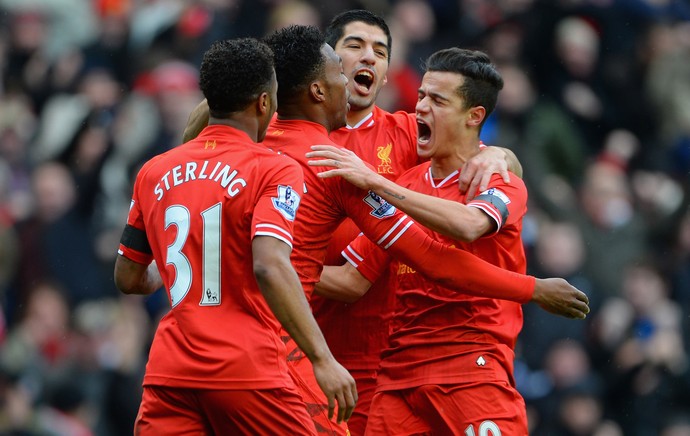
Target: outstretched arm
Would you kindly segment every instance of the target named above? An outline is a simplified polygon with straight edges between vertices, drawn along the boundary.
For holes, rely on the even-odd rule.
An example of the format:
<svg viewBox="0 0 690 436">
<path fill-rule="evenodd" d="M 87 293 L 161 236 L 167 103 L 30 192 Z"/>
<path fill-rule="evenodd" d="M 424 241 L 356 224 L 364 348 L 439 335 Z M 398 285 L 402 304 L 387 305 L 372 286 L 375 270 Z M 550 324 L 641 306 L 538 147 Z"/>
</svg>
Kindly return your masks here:
<svg viewBox="0 0 690 436">
<path fill-rule="evenodd" d="M 333 416 L 336 401 L 338 405 L 338 422 L 349 419 L 356 405 L 357 395 L 355 382 L 346 369 L 339 364 L 332 355 L 320 330 L 313 316 L 298 277 L 290 261 L 290 246 L 275 238 L 268 236 L 256 236 L 252 242 L 253 263 L 254 273 L 258 284 L 269 306 L 278 320 L 302 350 L 312 363 L 317 381 L 328 399 L 329 405 L 329 418 Z"/>
<path fill-rule="evenodd" d="M 432 230 L 460 241 L 473 241 L 495 228 L 494 222 L 487 217 L 485 213 L 478 209 L 460 203 L 418 193 L 409 189 L 402 187 L 373 171 L 354 153 L 346 149 L 330 146 L 312 146 L 313 152 L 306 154 L 310 159 L 319 158 L 323 160 L 310 160 L 308 165 L 336 167 L 333 169 L 321 172 L 318 176 L 324 178 L 340 176 L 361 189 L 374 191 L 388 202 L 401 209 L 422 225 Z"/>
</svg>

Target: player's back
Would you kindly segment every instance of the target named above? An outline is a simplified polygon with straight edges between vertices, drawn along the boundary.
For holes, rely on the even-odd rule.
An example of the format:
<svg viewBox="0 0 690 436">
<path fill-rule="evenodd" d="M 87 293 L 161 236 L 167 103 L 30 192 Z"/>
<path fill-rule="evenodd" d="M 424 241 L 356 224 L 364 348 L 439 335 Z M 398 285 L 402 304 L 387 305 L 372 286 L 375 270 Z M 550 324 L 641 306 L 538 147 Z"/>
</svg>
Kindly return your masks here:
<svg viewBox="0 0 690 436">
<path fill-rule="evenodd" d="M 251 250 L 251 237 L 264 231 L 291 242 L 291 228 L 273 217 L 279 214 L 269 208 L 260 209 L 257 205 L 267 192 L 275 194 L 274 207 L 289 208 L 289 203 L 274 183 L 279 173 L 293 173 L 287 180 L 295 180 L 301 185 L 301 169 L 291 160 L 254 143 L 243 132 L 224 126 L 209 126 L 195 139 L 153 159 L 143 167 L 135 187 L 135 198 L 140 202 L 148 238 L 172 304 L 172 309 L 160 323 L 152 348 L 145 383 L 208 388 L 208 379 L 213 378 L 215 388 L 268 387 L 283 386 L 286 382 L 285 349 L 278 334 L 280 326 L 268 307 L 254 279 Z"/>
</svg>

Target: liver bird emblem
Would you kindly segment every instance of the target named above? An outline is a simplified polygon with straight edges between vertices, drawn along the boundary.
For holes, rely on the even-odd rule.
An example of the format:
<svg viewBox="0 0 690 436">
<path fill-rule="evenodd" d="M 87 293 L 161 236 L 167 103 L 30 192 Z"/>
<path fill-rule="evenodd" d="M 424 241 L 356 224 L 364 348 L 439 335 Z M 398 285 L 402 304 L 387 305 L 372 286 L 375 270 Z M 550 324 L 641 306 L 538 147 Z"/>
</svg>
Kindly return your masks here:
<svg viewBox="0 0 690 436">
<path fill-rule="evenodd" d="M 377 157 L 381 160 L 381 164 L 384 165 L 390 165 L 391 163 L 390 155 L 392 150 L 392 143 L 389 143 L 385 146 L 381 146 L 377 148 Z"/>
</svg>

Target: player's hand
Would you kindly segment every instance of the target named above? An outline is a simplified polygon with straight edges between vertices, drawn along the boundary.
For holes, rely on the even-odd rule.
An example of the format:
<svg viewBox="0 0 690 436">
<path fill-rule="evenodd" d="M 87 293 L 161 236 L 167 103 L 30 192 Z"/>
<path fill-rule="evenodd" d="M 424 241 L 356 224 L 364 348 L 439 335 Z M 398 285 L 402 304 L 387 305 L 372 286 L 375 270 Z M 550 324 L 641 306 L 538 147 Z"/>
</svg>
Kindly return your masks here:
<svg viewBox="0 0 690 436">
<path fill-rule="evenodd" d="M 331 356 L 329 359 L 317 362 L 312 362 L 315 376 L 318 383 L 328 400 L 328 416 L 330 420 L 334 416 L 336 401 L 338 406 L 337 422 L 348 421 L 353 412 L 358 398 L 355 381 L 346 369 L 341 365 Z"/>
<path fill-rule="evenodd" d="M 492 174 L 499 173 L 505 183 L 510 183 L 510 178 L 506 152 L 499 147 L 483 147 L 479 153 L 467 161 L 462 167 L 459 180 L 459 187 L 460 191 L 466 193 L 468 200 L 472 199 L 476 194 L 484 191 L 488 188 Z"/>
<path fill-rule="evenodd" d="M 589 301 L 587 295 L 570 284 L 566 280 L 559 278 L 553 278 L 541 279 L 537 278 L 533 295 L 531 300 L 548 312 L 569 318 L 578 319 L 584 319 L 590 310 L 589 305 Z"/>
<path fill-rule="evenodd" d="M 327 178 L 340 176 L 359 188 L 366 190 L 371 189 L 372 182 L 378 175 L 371 169 L 353 152 L 343 148 L 327 145 L 315 145 L 311 147 L 312 151 L 307 153 L 306 157 L 310 159 L 308 162 L 308 166 L 327 167 L 334 168 L 318 173 L 318 177 Z"/>
</svg>

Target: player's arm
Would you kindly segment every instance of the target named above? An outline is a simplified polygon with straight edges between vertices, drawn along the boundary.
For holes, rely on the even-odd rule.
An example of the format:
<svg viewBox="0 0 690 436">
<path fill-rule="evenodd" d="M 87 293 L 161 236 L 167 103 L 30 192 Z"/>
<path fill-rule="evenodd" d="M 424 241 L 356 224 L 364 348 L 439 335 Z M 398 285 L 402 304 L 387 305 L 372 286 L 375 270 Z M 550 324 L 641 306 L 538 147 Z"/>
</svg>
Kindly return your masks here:
<svg viewBox="0 0 690 436">
<path fill-rule="evenodd" d="M 361 233 L 357 238 L 348 245 L 341 253 L 346 260 L 345 264 L 338 266 L 325 266 L 320 277 L 320 282 L 316 284 L 315 290 L 319 295 L 347 303 L 353 303 L 367 292 L 371 286 L 389 266 L 391 260 L 389 255 L 379 247 L 371 242 Z"/>
<path fill-rule="evenodd" d="M 161 277 L 156 265 L 155 261 L 147 265 L 133 261 L 122 255 L 118 255 L 115 262 L 114 279 L 116 285 L 119 290 L 125 294 L 130 294 L 147 295 L 151 294 L 163 286 Z"/>
<path fill-rule="evenodd" d="M 346 262 L 342 265 L 336 266 L 324 266 L 320 277 L 320 281 L 315 285 L 315 293 L 321 296 L 346 303 L 353 303 L 363 296 L 369 289 L 372 283 L 360 274 L 352 263 Z"/>
<path fill-rule="evenodd" d="M 123 230 L 114 269 L 114 281 L 117 288 L 125 294 L 149 295 L 163 286 L 163 282 L 152 253 L 145 230 L 131 224 L 126 224 Z M 133 205 L 130 209 L 128 220 L 137 221 L 141 215 L 137 200 L 133 200 Z"/>
<path fill-rule="evenodd" d="M 290 259 L 291 247 L 278 239 L 268 236 L 255 236 L 252 242 L 253 270 L 259 287 L 269 306 L 280 323 L 295 341 L 312 363 L 317 380 L 329 401 L 329 417 L 333 416 L 336 401 L 338 405 L 338 422 L 349 419 L 354 409 L 357 399 L 357 394 L 354 380 L 344 368 L 333 357 L 313 316 L 298 277 L 292 266 Z"/>
<path fill-rule="evenodd" d="M 495 229 L 496 223 L 480 210 L 460 203 L 422 194 L 402 187 L 373 171 L 358 157 L 351 151 L 341 148 L 329 146 L 312 146 L 314 152 L 307 154 L 311 158 L 324 158 L 320 160 L 310 160 L 309 165 L 327 165 L 336 168 L 318 173 L 321 178 L 340 176 L 361 189 L 374 191 L 387 201 L 405 212 L 415 220 L 426 227 L 456 240 L 468 242 L 473 241 Z"/>
<path fill-rule="evenodd" d="M 572 318 L 584 318 L 589 311 L 587 295 L 560 279 L 556 279 L 562 286 L 542 286 L 536 283 L 534 277 L 505 270 L 481 259 L 466 251 L 444 245 L 432 239 L 409 217 L 394 209 L 390 204 L 380 203 L 376 205 L 376 200 L 364 191 L 350 192 L 342 186 L 339 193 L 345 196 L 339 200 L 343 208 L 359 228 L 373 241 L 394 256 L 430 279 L 436 281 L 441 285 L 468 295 L 507 300 L 522 303 L 533 301 L 549 312 Z M 328 177 L 338 171 L 338 161 L 327 157 L 315 166 L 335 166 L 337 170 L 328 170 L 318 175 Z M 368 182 L 355 178 L 353 185 L 366 187 Z"/>
<path fill-rule="evenodd" d="M 521 178 L 522 176 L 522 166 L 514 153 L 510 150 L 506 148 L 495 146 L 487 146 L 481 148 L 480 152 L 467 161 L 462 167 L 459 182 L 459 188 L 461 192 L 465 192 L 470 199 L 474 197 L 477 192 L 483 192 L 488 188 L 490 180 L 493 174 L 499 174 L 503 179 L 505 183 L 510 183 L 510 176 L 509 172 Z"/>
<path fill-rule="evenodd" d="M 183 134 L 183 143 L 191 140 L 197 137 L 202 130 L 208 125 L 209 119 L 209 107 L 205 98 L 202 102 L 200 102 L 190 114 Z"/>
</svg>

